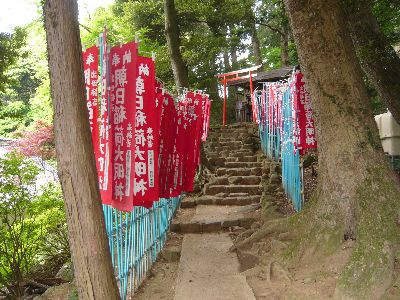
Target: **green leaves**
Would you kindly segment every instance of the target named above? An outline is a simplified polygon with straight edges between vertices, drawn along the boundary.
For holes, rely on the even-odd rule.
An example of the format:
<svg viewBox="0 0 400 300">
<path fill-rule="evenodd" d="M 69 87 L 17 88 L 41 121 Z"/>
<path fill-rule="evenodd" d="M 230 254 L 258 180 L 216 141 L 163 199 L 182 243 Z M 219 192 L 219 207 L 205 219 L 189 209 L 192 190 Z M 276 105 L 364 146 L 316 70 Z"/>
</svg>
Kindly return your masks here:
<svg viewBox="0 0 400 300">
<path fill-rule="evenodd" d="M 35 189 L 35 180 L 41 169 L 31 160 L 26 159 L 15 153 L 10 153 L 0 160 L 0 285 L 5 286 L 13 299 L 19 299 L 23 293 L 21 282 L 28 276 L 32 275 L 33 268 L 47 259 L 62 263 L 69 258 L 69 251 L 66 230 L 66 226 L 61 189 L 59 185 L 49 184 L 39 191 Z"/>
</svg>

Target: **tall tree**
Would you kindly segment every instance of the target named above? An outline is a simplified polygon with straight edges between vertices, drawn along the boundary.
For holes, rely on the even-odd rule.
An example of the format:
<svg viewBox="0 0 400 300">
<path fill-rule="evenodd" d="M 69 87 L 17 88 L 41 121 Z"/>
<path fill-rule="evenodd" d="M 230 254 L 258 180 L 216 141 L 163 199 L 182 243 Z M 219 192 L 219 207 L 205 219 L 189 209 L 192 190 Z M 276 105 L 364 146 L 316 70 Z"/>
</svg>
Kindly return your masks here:
<svg viewBox="0 0 400 300">
<path fill-rule="evenodd" d="M 258 65 L 262 65 L 263 63 L 263 61 L 261 53 L 260 41 L 258 37 L 257 30 L 254 18 L 251 23 L 251 34 L 252 42 L 253 52 L 255 59 L 255 64 Z"/>
<path fill-rule="evenodd" d="M 336 288 L 336 297 L 342 299 L 378 299 L 393 280 L 394 268 L 394 257 L 399 245 L 399 226 L 396 224 L 400 207 L 400 189 L 395 177 L 385 160 L 372 114 L 369 108 L 367 94 L 362 75 L 352 43 L 346 27 L 346 20 L 340 1 L 308 0 L 309 1 L 285 0 L 300 61 L 316 114 L 316 122 L 318 130 L 319 156 L 319 182 L 311 207 L 299 216 L 302 239 L 295 245 L 307 253 L 303 257 L 314 259 L 335 252 L 346 238 L 356 240 L 352 256 L 340 275 Z"/>
<path fill-rule="evenodd" d="M 81 45 L 79 34 L 77 0 L 47 0 L 44 4 L 44 16 L 47 41 L 52 97 L 55 116 L 54 120 L 55 140 L 59 174 L 64 196 L 72 258 L 74 265 L 74 271 L 80 299 L 93 299 L 116 300 L 120 298 L 112 266 L 101 203 L 94 157 L 85 99 Z"/>
<path fill-rule="evenodd" d="M 369 0 L 344 0 L 343 2 L 347 15 L 347 19 L 352 39 L 362 66 L 369 79 L 378 92 L 381 98 L 389 109 L 396 121 L 400 124 L 400 65 L 400 59 L 386 37 L 381 31 L 376 19 L 371 10 L 371 4 Z"/>
<path fill-rule="evenodd" d="M 182 57 L 180 49 L 180 41 L 176 10 L 174 0 L 164 0 L 165 27 L 165 32 L 170 55 L 171 62 L 174 76 L 177 87 L 188 87 L 189 83 L 188 76 L 187 67 Z"/>
<path fill-rule="evenodd" d="M 269 0 L 267 1 L 261 1 L 261 5 L 259 9 L 259 12 L 256 17 L 256 23 L 260 25 L 264 26 L 270 30 L 274 34 L 278 36 L 279 42 L 280 54 L 281 66 L 290 66 L 289 51 L 289 42 L 290 36 L 289 31 L 290 31 L 288 19 L 286 15 L 283 0 Z"/>
</svg>

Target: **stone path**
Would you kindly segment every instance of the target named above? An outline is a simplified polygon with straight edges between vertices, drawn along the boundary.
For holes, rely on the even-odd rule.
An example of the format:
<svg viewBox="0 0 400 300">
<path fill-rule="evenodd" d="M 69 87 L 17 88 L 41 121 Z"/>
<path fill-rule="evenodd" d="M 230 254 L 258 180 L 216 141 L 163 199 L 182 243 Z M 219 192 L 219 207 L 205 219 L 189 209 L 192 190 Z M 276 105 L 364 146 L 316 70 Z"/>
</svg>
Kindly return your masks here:
<svg viewBox="0 0 400 300">
<path fill-rule="evenodd" d="M 201 300 L 208 299 L 219 300 L 226 299 L 251 300 L 255 299 L 253 292 L 247 283 L 245 276 L 239 273 L 239 263 L 236 254 L 228 251 L 232 244 L 231 239 L 227 233 L 210 233 L 206 234 L 189 234 L 185 235 L 182 248 L 174 300 Z"/>
<path fill-rule="evenodd" d="M 177 279 L 175 287 L 175 300 L 205 299 L 210 300 L 229 299 L 246 300 L 255 299 L 252 289 L 247 283 L 245 276 L 240 273 L 240 267 L 237 254 L 228 251 L 233 244 L 228 232 L 236 227 L 250 228 L 251 224 L 255 221 L 262 193 L 262 182 L 263 166 L 261 161 L 255 153 L 258 148 L 254 127 L 238 126 L 219 128 L 211 131 L 207 142 L 204 146 L 205 156 L 203 162 L 210 171 L 200 197 L 192 198 L 188 197 L 182 201 L 180 216 L 172 223 L 171 230 L 176 232 L 185 233 L 182 247 Z"/>
</svg>

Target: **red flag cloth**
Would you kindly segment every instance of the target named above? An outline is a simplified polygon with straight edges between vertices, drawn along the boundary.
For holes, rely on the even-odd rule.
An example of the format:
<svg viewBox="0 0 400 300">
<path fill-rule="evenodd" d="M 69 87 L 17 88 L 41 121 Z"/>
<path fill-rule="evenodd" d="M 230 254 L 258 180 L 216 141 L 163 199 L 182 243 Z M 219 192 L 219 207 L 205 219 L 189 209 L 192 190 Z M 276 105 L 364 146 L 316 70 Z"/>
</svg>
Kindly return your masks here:
<svg viewBox="0 0 400 300">
<path fill-rule="evenodd" d="M 135 153 L 135 139 L 133 138 L 135 127 L 135 92 L 136 64 L 135 60 L 136 44 L 132 42 L 127 44 L 111 48 L 110 54 L 111 94 L 111 123 L 112 153 L 113 177 L 113 195 L 112 206 L 122 211 L 133 211 L 133 200 L 134 182 L 135 178 L 133 170 Z"/>
<path fill-rule="evenodd" d="M 294 95 L 293 108 L 296 113 L 296 119 L 294 123 L 295 142 L 295 146 L 299 149 L 301 156 L 305 153 L 307 149 L 317 148 L 316 133 L 314 120 L 314 116 L 310 96 L 308 92 L 305 88 L 305 83 L 303 79 L 303 75 L 300 71 L 294 74 Z"/>
<path fill-rule="evenodd" d="M 98 118 L 98 73 L 99 51 L 98 47 L 94 46 L 90 48 L 83 52 L 84 72 L 85 83 L 86 91 L 86 100 L 88 112 L 93 145 L 95 157 L 97 162 L 99 149 L 98 148 L 99 137 Z"/>
<path fill-rule="evenodd" d="M 203 114 L 203 108 L 205 105 L 205 101 L 203 101 L 203 97 L 201 92 L 194 93 L 189 91 L 186 96 L 186 104 L 187 110 L 186 114 L 187 122 L 185 144 L 185 152 L 183 185 L 182 188 L 184 191 L 189 192 L 193 191 L 194 184 L 194 180 L 199 160 L 199 156 L 201 139 L 202 128 Z"/>
<path fill-rule="evenodd" d="M 135 178 L 133 204 L 147 207 L 151 207 L 153 201 L 158 201 L 159 197 L 158 163 L 159 141 L 159 126 L 158 111 L 156 103 L 155 90 L 155 73 L 154 62 L 151 58 L 141 57 L 137 57 L 136 77 L 135 81 L 136 89 L 136 102 L 135 125 L 135 131 L 134 133 L 136 145 L 135 152 Z"/>
<path fill-rule="evenodd" d="M 94 46 L 83 52 L 84 77 L 85 81 L 86 95 L 86 100 L 88 112 L 89 122 L 91 131 L 93 148 L 96 164 L 96 168 L 99 169 L 99 164 L 97 163 L 99 156 L 99 134 L 98 119 L 99 115 L 98 102 L 98 78 L 99 48 Z"/>
<path fill-rule="evenodd" d="M 159 154 L 159 181 L 160 187 L 159 192 L 159 196 L 163 198 L 169 198 L 171 195 L 171 191 L 173 187 L 174 177 L 174 151 L 176 139 L 177 127 L 177 113 L 173 97 L 165 92 L 163 96 L 161 115 Z"/>
<path fill-rule="evenodd" d="M 170 196 L 172 197 L 176 197 L 180 195 L 182 191 L 182 184 L 183 166 L 183 162 L 185 158 L 185 143 L 187 123 L 186 112 L 186 103 L 185 99 L 180 99 L 177 106 L 177 116 L 176 135 L 176 139 L 174 147 L 173 166 L 173 177 L 172 188 Z"/>
<path fill-rule="evenodd" d="M 210 116 L 211 106 L 211 102 L 208 98 L 208 95 L 206 98 L 206 103 L 205 116 L 203 120 L 203 128 L 202 141 L 205 142 L 208 136 L 209 127 L 210 123 Z"/>
<path fill-rule="evenodd" d="M 98 179 L 101 198 L 103 204 L 111 205 L 112 199 L 112 175 L 111 153 L 110 119 L 109 111 L 110 113 L 109 100 L 109 76 L 108 72 L 109 68 L 106 35 L 105 31 L 101 36 L 101 46 L 100 50 L 101 56 L 101 98 L 99 132 L 99 143 L 97 163 Z"/>
</svg>

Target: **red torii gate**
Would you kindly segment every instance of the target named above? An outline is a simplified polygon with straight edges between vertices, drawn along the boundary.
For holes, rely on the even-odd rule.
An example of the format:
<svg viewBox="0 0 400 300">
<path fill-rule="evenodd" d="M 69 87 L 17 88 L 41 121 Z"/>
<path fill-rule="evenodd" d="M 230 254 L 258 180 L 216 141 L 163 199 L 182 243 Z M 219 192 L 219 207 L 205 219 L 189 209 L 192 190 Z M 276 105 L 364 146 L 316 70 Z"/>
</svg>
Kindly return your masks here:
<svg viewBox="0 0 400 300">
<path fill-rule="evenodd" d="M 248 68 L 230 72 L 216 75 L 217 78 L 222 78 L 219 83 L 223 84 L 224 88 L 223 116 L 223 126 L 227 125 L 226 124 L 226 102 L 227 98 L 226 91 L 226 86 L 228 82 L 231 82 L 244 79 L 249 78 L 250 88 L 251 97 L 253 97 L 253 88 L 252 73 L 262 67 L 262 65 L 258 65 L 258 66 Z M 248 75 L 243 75 L 245 73 Z"/>
</svg>

